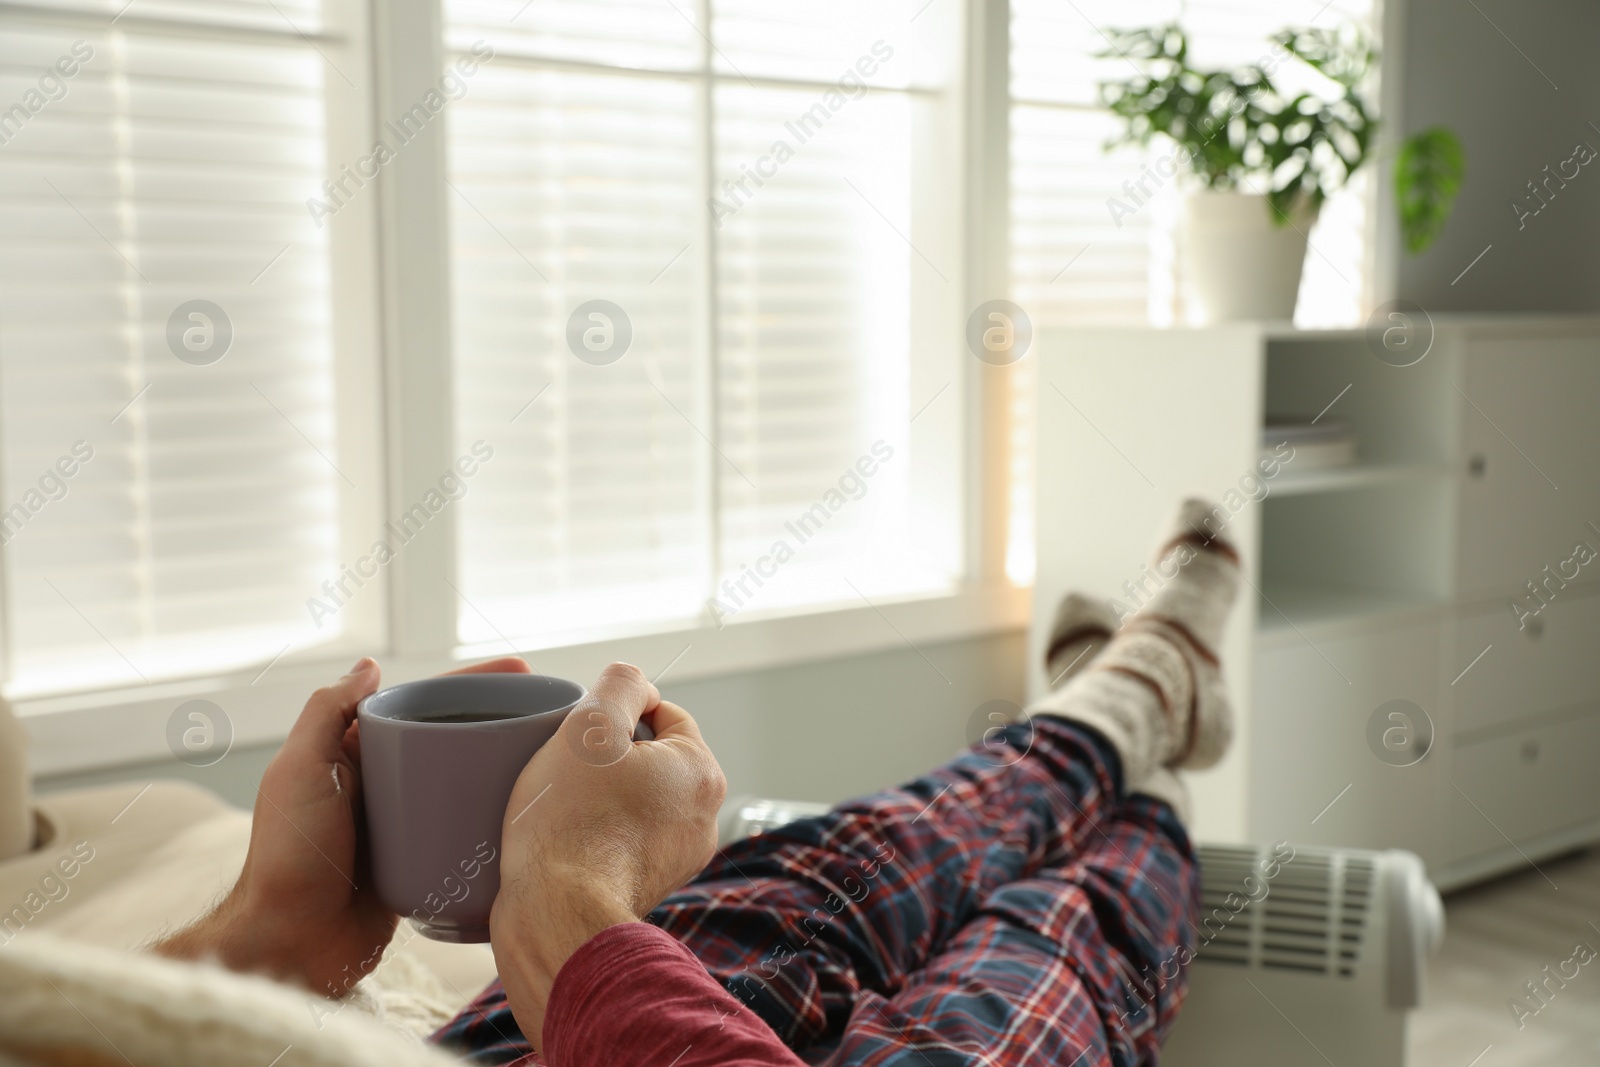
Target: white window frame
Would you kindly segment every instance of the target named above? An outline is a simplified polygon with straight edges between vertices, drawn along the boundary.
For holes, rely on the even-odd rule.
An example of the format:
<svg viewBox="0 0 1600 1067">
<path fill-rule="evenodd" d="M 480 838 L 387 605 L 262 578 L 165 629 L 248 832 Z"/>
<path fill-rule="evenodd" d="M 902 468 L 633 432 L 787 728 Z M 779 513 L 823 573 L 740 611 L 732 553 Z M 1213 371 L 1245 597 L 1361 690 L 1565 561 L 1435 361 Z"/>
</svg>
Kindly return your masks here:
<svg viewBox="0 0 1600 1067">
<path fill-rule="evenodd" d="M 425 676 L 486 656 L 522 654 L 537 671 L 587 680 L 613 659 L 637 663 L 650 675 L 680 681 L 1019 630 L 1027 624 L 1032 591 L 1006 579 L 1010 371 L 964 355 L 951 391 L 963 409 L 966 578 L 954 591 L 879 600 L 857 606 L 742 613 L 719 628 L 708 619 L 625 628 L 601 641 L 533 650 L 513 645 L 459 647 L 455 613 L 471 610 L 441 577 L 456 574 L 454 525 L 431 526 L 352 601 L 346 638 L 248 669 L 123 689 L 55 695 L 17 702 L 31 741 L 31 771 L 44 776 L 167 758 L 166 721 L 179 702 L 200 697 L 227 711 L 236 747 L 281 741 L 310 692 L 346 671 L 360 654 L 378 657 L 388 684 Z M 433 123 L 384 169 L 384 178 L 331 218 L 340 458 L 364 474 L 343 500 L 341 560 L 362 555 L 396 501 L 420 499 L 454 460 L 448 201 L 443 123 Z M 329 71 L 329 167 L 366 155 L 384 118 L 405 111 L 429 89 L 444 65 L 440 0 L 330 0 L 327 29 L 311 39 L 359 90 Z M 963 101 L 966 157 L 961 198 L 966 268 L 955 282 L 964 309 L 1007 293 L 1008 211 L 1009 4 L 1004 0 L 941 0 L 963 5 L 965 59 L 955 83 Z"/>
</svg>

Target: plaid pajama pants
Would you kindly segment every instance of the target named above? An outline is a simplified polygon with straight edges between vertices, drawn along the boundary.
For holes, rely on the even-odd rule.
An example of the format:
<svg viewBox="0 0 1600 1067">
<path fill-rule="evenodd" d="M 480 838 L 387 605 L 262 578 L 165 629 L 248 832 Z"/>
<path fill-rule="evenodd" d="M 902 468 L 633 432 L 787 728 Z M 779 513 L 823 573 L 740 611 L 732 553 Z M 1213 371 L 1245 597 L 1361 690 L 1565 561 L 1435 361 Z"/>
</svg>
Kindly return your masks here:
<svg viewBox="0 0 1600 1067">
<path fill-rule="evenodd" d="M 691 883 L 648 916 L 687 945 L 713 975 L 809 1064 L 909 1067 L 1152 1064 L 1181 1004 L 1199 904 L 1198 878 L 1190 840 L 1169 806 L 1144 797 L 1123 798 L 1117 756 L 1096 733 L 1061 720 L 1041 718 L 1011 726 L 916 781 L 730 845 Z M 433 1039 L 475 1063 L 502 1064 L 531 1055 L 496 981 Z"/>
</svg>

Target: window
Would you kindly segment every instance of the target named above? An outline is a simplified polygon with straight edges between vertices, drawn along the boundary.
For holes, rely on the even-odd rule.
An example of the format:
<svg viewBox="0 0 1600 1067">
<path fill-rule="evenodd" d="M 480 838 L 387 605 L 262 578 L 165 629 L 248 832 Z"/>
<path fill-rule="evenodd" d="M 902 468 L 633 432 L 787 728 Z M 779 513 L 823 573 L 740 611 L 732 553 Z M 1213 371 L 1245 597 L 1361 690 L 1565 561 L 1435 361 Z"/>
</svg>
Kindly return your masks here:
<svg viewBox="0 0 1600 1067">
<path fill-rule="evenodd" d="M 1181 321 L 1174 240 L 1179 204 L 1177 183 L 1170 183 L 1132 215 L 1113 219 L 1106 204 L 1164 150 L 1125 146 L 1108 153 L 1103 148 L 1120 130 L 1113 117 L 1097 106 L 1097 82 L 1125 75 L 1123 59 L 1093 57 L 1109 47 L 1104 31 L 1179 20 L 1188 32 L 1195 63 L 1222 65 L 1252 63 L 1273 47 L 1266 38 L 1286 26 L 1311 24 L 1328 27 L 1349 19 L 1373 33 L 1372 0 L 1344 0 L 1292 10 L 1276 0 L 1196 0 L 1178 5 L 1167 0 L 1089 0 L 1063 5 L 1050 0 L 1011 0 L 1011 275 L 1014 298 L 1029 314 L 1035 327 L 1092 323 L 1170 325 Z M 1329 198 L 1312 233 L 1296 316 L 1300 326 L 1349 325 L 1360 321 L 1369 271 L 1370 163 L 1347 187 Z M 1020 362 L 1013 377 L 1012 514 L 1006 569 L 1014 581 L 1029 582 L 1032 576 L 1033 395 L 1031 360 Z M 1296 64 L 1280 67 L 1279 82 L 1293 88 Z"/>
<path fill-rule="evenodd" d="M 531 649 L 615 635 L 950 593 L 965 583 L 965 417 L 961 21 L 957 5 L 817 3 L 801 9 L 753 0 L 533 0 L 529 4 L 444 0 L 439 26 L 420 25 L 415 9 L 322 0 L 49 0 L 0 10 L 0 188 L 7 222 L 0 229 L 0 658 L 8 696 L 37 699 L 202 678 L 221 686 L 354 650 L 439 660 L 486 641 Z M 393 314 L 394 249 L 434 226 L 443 236 L 438 287 L 409 294 L 449 327 L 422 369 L 448 388 L 396 393 L 414 368 L 378 330 Z M 420 41 L 442 60 L 431 91 L 395 111 L 389 87 Z"/>
<path fill-rule="evenodd" d="M 945 13 L 912 3 L 780 5 L 744 0 L 704 4 L 535 0 L 508 27 L 502 3 L 446 2 L 446 41 L 461 56 L 478 43 L 494 52 L 450 114 L 448 161 L 458 450 L 488 441 L 496 455 L 460 506 L 459 639 L 468 644 L 515 636 L 546 642 L 615 624 L 707 618 L 949 589 L 961 578 L 959 319 L 959 129 Z"/>
<path fill-rule="evenodd" d="M 6 682 L 10 695 L 124 685 L 266 661 L 307 637 L 306 599 L 338 568 L 348 479 L 373 477 L 346 448 L 336 414 L 330 230 L 316 226 L 303 202 L 327 175 L 330 118 L 326 53 L 340 48 L 311 0 L 216 3 L 150 0 L 131 12 L 84 0 L 0 13 L 0 198 L 0 467 Z M 338 639 L 355 614 L 332 620 L 319 639 Z"/>
</svg>

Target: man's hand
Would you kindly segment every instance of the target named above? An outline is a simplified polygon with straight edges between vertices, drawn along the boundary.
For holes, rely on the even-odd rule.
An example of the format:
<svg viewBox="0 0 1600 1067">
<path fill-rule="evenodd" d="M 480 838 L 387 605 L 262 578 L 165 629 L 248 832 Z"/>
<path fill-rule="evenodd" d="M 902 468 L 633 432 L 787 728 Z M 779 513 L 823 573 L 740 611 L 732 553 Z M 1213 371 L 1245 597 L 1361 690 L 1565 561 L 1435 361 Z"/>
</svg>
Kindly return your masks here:
<svg viewBox="0 0 1600 1067">
<path fill-rule="evenodd" d="M 613 663 L 521 773 L 508 807 L 503 835 L 500 890 L 491 913 L 491 941 L 508 1001 L 526 1038 L 539 1047 L 546 1004 L 555 978 L 565 961 L 588 939 L 611 925 L 638 920 L 701 870 L 716 851 L 716 817 L 727 790 L 724 775 L 687 711 L 665 701 L 637 667 Z M 657 735 L 652 741 L 631 741 L 633 730 L 643 716 Z"/>
<path fill-rule="evenodd" d="M 380 687 L 377 662 L 365 657 L 345 677 L 313 694 L 261 780 L 254 809 L 249 850 L 237 884 L 212 914 L 154 948 L 158 953 L 179 958 L 214 957 L 231 969 L 263 973 L 301 983 L 323 996 L 341 997 L 376 966 L 396 927 L 398 918 L 378 900 L 364 858 L 357 702 Z M 513 658 L 485 662 L 453 673 L 529 673 L 526 662 Z"/>
</svg>

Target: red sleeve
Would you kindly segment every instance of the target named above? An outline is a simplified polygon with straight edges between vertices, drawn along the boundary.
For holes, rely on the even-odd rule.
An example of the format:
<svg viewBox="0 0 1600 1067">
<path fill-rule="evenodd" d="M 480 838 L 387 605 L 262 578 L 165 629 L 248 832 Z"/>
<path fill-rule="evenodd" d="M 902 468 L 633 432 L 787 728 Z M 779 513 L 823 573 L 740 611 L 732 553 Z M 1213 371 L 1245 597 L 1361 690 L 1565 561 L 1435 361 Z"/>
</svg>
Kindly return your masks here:
<svg viewBox="0 0 1600 1067">
<path fill-rule="evenodd" d="M 703 965 L 674 937 L 651 924 L 636 922 L 609 927 L 585 943 L 563 966 L 554 982 L 543 1026 L 543 1052 L 549 1067 L 610 1067 L 622 1063 L 672 1064 L 676 1067 L 804 1067 L 768 1026 L 710 976 Z"/>
</svg>

